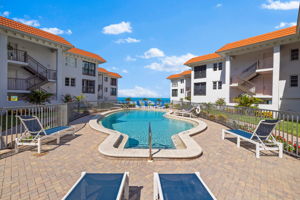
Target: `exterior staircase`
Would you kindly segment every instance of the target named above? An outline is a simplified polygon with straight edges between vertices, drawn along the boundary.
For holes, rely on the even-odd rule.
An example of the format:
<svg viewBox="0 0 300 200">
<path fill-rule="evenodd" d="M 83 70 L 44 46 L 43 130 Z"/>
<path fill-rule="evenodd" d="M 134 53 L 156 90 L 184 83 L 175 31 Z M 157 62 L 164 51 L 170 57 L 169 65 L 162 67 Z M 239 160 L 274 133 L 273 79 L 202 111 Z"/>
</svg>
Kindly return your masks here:
<svg viewBox="0 0 300 200">
<path fill-rule="evenodd" d="M 57 78 L 56 75 L 56 70 L 49 69 L 40 63 L 31 56 L 27 54 L 27 52 L 21 50 L 15 49 L 11 49 L 13 50 L 8 50 L 8 59 L 10 60 L 17 61 L 23 63 L 27 63 L 26 65 L 22 65 L 22 68 L 31 74 L 33 75 L 26 79 L 17 79 L 9 78 L 8 81 L 8 85 L 9 89 L 14 90 L 32 90 L 41 89 L 41 85 L 42 86 L 49 82 L 55 82 Z"/>
<path fill-rule="evenodd" d="M 254 78 L 258 76 L 257 72 L 256 71 L 258 64 L 258 62 L 256 62 L 241 72 L 240 76 L 236 77 L 236 81 L 235 83 L 236 87 L 245 93 L 251 96 L 255 95 L 255 85 L 250 81 Z"/>
</svg>

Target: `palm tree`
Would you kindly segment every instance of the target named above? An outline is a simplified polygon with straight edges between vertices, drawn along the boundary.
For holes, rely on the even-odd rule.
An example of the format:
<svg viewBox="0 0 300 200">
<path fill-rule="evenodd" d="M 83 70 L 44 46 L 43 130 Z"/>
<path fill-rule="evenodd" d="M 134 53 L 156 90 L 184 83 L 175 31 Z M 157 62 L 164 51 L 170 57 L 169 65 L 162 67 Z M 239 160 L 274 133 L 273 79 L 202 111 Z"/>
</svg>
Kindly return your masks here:
<svg viewBox="0 0 300 200">
<path fill-rule="evenodd" d="M 144 101 L 145 101 L 149 100 L 146 98 L 141 99 Z"/>
<path fill-rule="evenodd" d="M 132 98 L 128 97 L 124 100 L 127 102 L 128 105 L 129 103 L 131 100 L 131 99 Z"/>
<path fill-rule="evenodd" d="M 159 98 L 155 100 L 158 102 L 161 102 L 163 100 Z"/>
<path fill-rule="evenodd" d="M 236 98 L 234 98 L 234 102 L 238 104 L 237 106 L 240 107 L 246 107 L 253 108 L 257 108 L 258 104 L 262 102 L 262 100 L 258 98 L 254 97 L 244 94 L 242 95 L 241 95 Z"/>
<path fill-rule="evenodd" d="M 34 104 L 43 104 L 50 101 L 49 98 L 54 95 L 52 94 L 42 90 L 35 90 L 31 91 L 31 93 L 27 95 L 27 99 L 26 100 L 31 103 Z"/>
</svg>

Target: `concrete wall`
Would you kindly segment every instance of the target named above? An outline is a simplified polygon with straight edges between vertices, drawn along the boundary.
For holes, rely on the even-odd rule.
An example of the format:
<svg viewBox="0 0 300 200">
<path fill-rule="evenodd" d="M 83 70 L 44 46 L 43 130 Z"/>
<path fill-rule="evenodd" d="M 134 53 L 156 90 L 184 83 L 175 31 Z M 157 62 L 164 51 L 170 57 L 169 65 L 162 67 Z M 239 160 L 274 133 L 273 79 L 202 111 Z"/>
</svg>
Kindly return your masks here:
<svg viewBox="0 0 300 200">
<path fill-rule="evenodd" d="M 191 97 L 191 101 L 197 103 L 215 103 L 217 99 L 221 98 L 225 98 L 226 94 L 226 88 L 228 87 L 225 80 L 225 72 L 226 70 L 224 61 L 219 61 L 223 63 L 223 65 L 222 70 L 220 70 L 214 71 L 213 69 L 214 63 L 220 63 L 218 62 L 212 62 L 206 63 L 206 78 L 199 78 L 195 79 L 194 76 L 194 66 L 192 69 L 192 79 L 191 83 L 192 87 L 191 91 L 192 95 Z M 206 95 L 204 96 L 195 96 L 194 93 L 194 84 L 201 82 L 206 82 Z M 213 90 L 213 82 L 215 81 L 222 81 L 222 89 L 219 89 Z"/>
</svg>

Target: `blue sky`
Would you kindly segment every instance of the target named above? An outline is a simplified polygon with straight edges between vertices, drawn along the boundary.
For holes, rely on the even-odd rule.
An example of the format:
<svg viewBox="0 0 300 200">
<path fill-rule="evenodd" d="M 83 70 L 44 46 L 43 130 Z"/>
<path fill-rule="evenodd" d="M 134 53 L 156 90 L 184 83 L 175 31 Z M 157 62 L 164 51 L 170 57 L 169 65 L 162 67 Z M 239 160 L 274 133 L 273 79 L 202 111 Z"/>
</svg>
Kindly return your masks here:
<svg viewBox="0 0 300 200">
<path fill-rule="evenodd" d="M 165 78 L 171 74 L 177 73 L 186 69 L 182 64 L 191 57 L 211 53 L 227 43 L 290 26 L 296 23 L 299 1 L 281 0 L 244 0 L 240 1 L 234 0 L 111 0 L 61 1 L 45 0 L 41 1 L 33 0 L 28 1 L 14 0 L 1 1 L 0 2 L 0 11 L 1 15 L 60 35 L 79 48 L 99 54 L 108 61 L 100 67 L 120 73 L 123 77 L 119 83 L 119 95 L 126 96 L 169 97 L 169 81 Z"/>
</svg>

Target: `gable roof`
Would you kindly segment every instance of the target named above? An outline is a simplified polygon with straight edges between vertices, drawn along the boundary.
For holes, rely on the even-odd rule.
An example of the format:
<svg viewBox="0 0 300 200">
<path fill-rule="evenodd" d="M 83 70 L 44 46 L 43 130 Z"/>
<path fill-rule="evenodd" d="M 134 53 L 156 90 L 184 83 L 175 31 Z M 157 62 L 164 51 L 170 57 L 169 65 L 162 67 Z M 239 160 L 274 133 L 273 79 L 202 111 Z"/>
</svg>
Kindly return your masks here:
<svg viewBox="0 0 300 200">
<path fill-rule="evenodd" d="M 73 45 L 62 37 L 59 36 L 42 30 L 37 28 L 32 27 L 19 22 L 0 16 L 0 27 L 4 28 L 11 29 L 19 31 L 35 36 L 57 43 L 61 44 L 66 46 L 73 47 Z"/>
<path fill-rule="evenodd" d="M 114 72 L 111 72 L 103 68 L 99 67 L 98 70 L 98 72 L 100 72 L 108 75 L 116 78 L 121 78 L 123 77 L 119 74 Z"/>
<path fill-rule="evenodd" d="M 180 78 L 186 75 L 191 75 L 192 70 L 191 72 L 191 70 L 188 70 L 181 73 L 177 74 L 175 74 L 171 75 L 166 78 L 168 79 L 173 79 Z"/>
<path fill-rule="evenodd" d="M 226 44 L 221 48 L 216 51 L 217 53 L 237 48 L 255 44 L 280 38 L 293 35 L 296 34 L 296 26 L 291 26 L 293 27 L 290 27 L 282 29 L 264 34 L 252 37 L 238 41 Z"/>
<path fill-rule="evenodd" d="M 96 54 L 80 49 L 76 48 L 72 48 L 67 51 L 67 52 L 83 56 L 98 60 L 101 63 L 103 63 L 107 61 L 105 60 L 100 56 Z"/>
<path fill-rule="evenodd" d="M 194 63 L 199 62 L 210 60 L 211 60 L 219 58 L 220 58 L 222 57 L 218 54 L 216 53 L 212 53 L 210 54 L 204 55 L 192 58 L 183 64 L 186 65 Z"/>
</svg>

